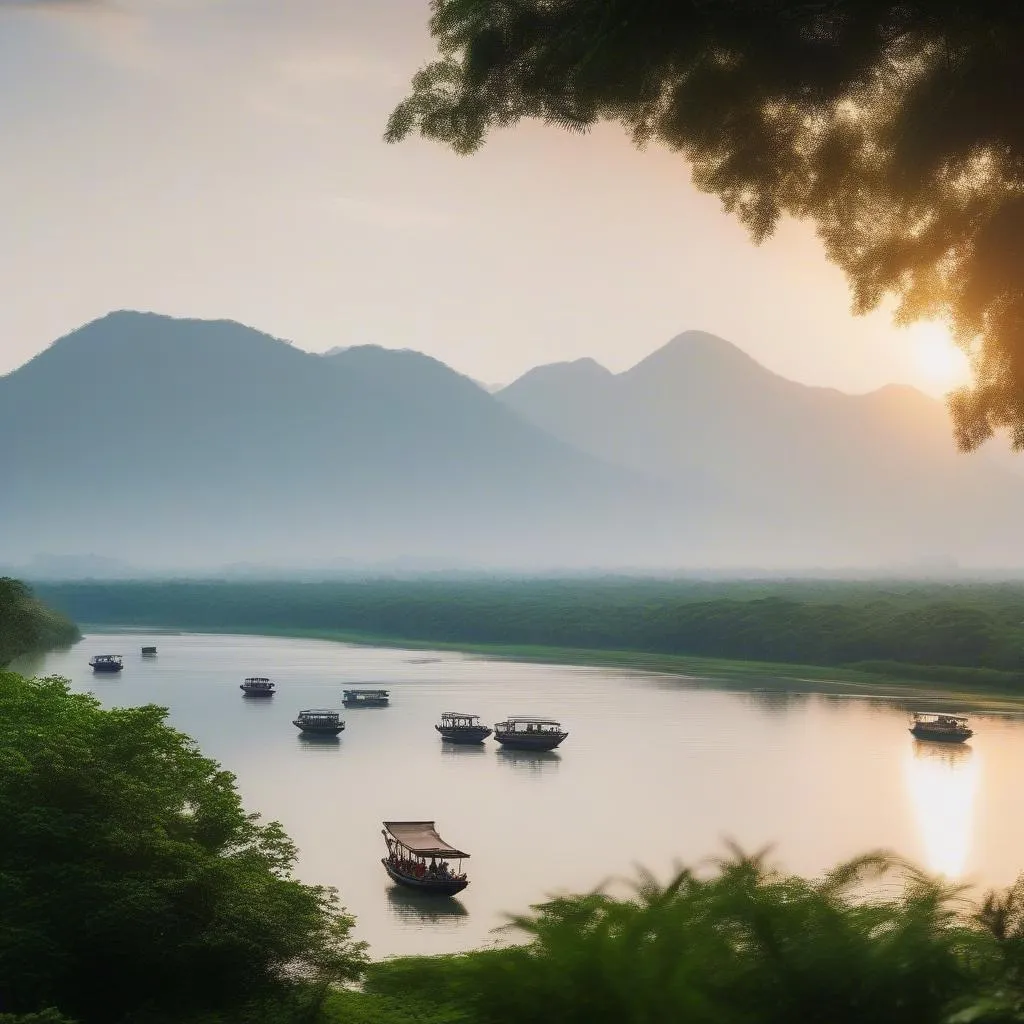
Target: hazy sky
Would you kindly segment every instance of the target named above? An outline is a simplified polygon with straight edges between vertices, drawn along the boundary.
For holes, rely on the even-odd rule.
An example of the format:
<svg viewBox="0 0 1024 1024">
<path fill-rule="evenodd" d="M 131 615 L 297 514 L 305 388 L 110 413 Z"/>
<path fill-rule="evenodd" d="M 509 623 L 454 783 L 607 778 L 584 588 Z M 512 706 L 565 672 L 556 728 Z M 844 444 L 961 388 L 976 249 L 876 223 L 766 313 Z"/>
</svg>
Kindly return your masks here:
<svg viewBox="0 0 1024 1024">
<path fill-rule="evenodd" d="M 614 126 L 581 138 L 530 124 L 500 135 L 472 159 L 417 141 L 389 147 L 380 140 L 387 116 L 415 69 L 431 54 L 423 0 L 0 0 L 0 276 L 0 373 L 13 369 L 55 338 L 114 308 L 135 308 L 185 316 L 234 318 L 313 350 L 362 343 L 418 348 L 485 382 L 506 382 L 536 363 L 592 356 L 614 370 L 626 368 L 682 330 L 696 327 L 726 336 L 775 371 L 802 381 L 857 391 L 900 380 L 939 394 L 951 380 L 941 337 L 895 329 L 885 313 L 854 319 L 844 278 L 825 261 L 810 229 L 792 223 L 758 249 L 712 198 L 693 189 L 685 162 L 660 150 L 638 153 Z"/>
</svg>

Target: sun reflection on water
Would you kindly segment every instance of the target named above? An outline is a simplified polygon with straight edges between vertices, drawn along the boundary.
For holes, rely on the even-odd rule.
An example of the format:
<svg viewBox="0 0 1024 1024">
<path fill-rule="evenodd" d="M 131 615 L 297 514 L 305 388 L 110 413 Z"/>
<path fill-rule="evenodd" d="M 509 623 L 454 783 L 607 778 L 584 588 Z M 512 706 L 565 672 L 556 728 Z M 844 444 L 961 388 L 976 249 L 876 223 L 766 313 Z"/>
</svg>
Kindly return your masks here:
<svg viewBox="0 0 1024 1024">
<path fill-rule="evenodd" d="M 981 761 L 977 753 L 969 746 L 915 740 L 905 756 L 905 775 L 908 794 L 916 817 L 924 850 L 926 870 L 957 880 L 964 872 L 972 842 L 974 806 L 980 779 Z"/>
</svg>

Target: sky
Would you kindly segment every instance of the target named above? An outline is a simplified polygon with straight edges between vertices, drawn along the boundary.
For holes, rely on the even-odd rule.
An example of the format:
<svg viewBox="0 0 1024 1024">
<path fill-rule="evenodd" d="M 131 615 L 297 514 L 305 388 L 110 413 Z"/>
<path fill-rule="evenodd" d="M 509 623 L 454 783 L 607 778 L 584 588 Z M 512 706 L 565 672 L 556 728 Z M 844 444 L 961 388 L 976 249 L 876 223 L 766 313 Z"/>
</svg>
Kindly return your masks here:
<svg viewBox="0 0 1024 1024">
<path fill-rule="evenodd" d="M 495 135 L 481 152 L 467 159 L 419 139 L 389 146 L 381 140 L 388 113 L 404 95 L 412 73 L 432 55 L 424 0 L 0 0 L 0 281 L 0 373 L 7 373 L 67 332 L 114 309 L 130 308 L 183 316 L 235 319 L 313 351 L 366 343 L 424 351 L 487 384 L 507 383 L 534 365 L 589 356 L 620 372 L 686 329 L 709 330 L 737 344 L 770 369 L 798 381 L 857 392 L 900 381 L 937 395 L 961 380 L 965 369 L 938 324 L 899 330 L 886 310 L 854 318 L 847 285 L 806 224 L 788 223 L 758 248 L 713 197 L 695 190 L 685 161 L 663 150 L 636 151 L 617 125 L 582 136 L 528 123 Z"/>
</svg>

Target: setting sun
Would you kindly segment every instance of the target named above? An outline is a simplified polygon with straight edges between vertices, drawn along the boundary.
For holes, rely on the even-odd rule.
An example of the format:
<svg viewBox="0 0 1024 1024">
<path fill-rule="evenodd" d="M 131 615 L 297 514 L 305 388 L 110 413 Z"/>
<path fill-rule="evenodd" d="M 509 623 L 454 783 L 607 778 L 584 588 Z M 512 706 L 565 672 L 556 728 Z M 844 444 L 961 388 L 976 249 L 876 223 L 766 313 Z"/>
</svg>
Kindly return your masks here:
<svg viewBox="0 0 1024 1024">
<path fill-rule="evenodd" d="M 953 341 L 946 326 L 942 322 L 928 321 L 912 325 L 909 329 L 912 342 L 914 363 L 920 379 L 921 388 L 934 392 L 946 392 L 967 382 L 969 378 L 969 363 L 966 355 Z"/>
</svg>

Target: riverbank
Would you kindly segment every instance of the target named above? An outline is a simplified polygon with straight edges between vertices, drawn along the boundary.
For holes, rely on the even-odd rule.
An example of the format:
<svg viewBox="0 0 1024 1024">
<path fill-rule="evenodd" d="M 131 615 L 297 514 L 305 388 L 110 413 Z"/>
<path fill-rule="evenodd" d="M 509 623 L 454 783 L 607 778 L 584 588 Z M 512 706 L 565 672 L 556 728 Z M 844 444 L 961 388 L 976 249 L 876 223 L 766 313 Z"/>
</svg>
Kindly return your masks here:
<svg viewBox="0 0 1024 1024">
<path fill-rule="evenodd" d="M 711 658 L 641 652 L 548 646 L 430 641 L 339 630 L 257 627 L 210 628 L 113 626 L 106 624 L 88 624 L 82 628 L 97 633 L 129 630 L 156 636 L 161 632 L 188 632 L 213 635 L 245 635 L 305 639 L 413 651 L 459 653 L 493 660 L 586 667 L 611 668 L 675 676 L 688 685 L 710 683 L 721 689 L 785 693 L 816 693 L 890 700 L 927 701 L 940 699 L 951 708 L 1014 712 L 1024 711 L 1024 693 L 1008 679 L 1003 686 L 987 677 L 1004 674 L 973 669 L 978 681 L 973 685 L 951 680 L 914 678 L 908 673 L 920 671 L 920 666 L 906 666 L 908 674 L 849 668 Z M 938 667 L 936 671 L 949 671 L 948 667 Z"/>
</svg>

